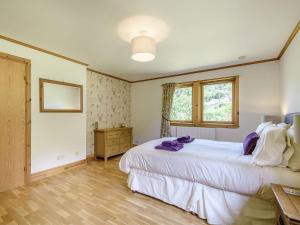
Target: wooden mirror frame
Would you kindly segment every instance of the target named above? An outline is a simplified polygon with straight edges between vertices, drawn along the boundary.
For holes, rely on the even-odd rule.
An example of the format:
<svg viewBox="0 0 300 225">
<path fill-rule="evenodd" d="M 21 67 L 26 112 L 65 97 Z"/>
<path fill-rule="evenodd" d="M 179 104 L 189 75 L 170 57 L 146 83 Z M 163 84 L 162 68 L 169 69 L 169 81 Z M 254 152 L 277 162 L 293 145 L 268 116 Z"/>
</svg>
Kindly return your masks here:
<svg viewBox="0 0 300 225">
<path fill-rule="evenodd" d="M 83 111 L 83 86 L 81 85 L 59 81 L 52 80 L 40 78 L 39 81 L 39 86 L 40 104 L 40 112 L 44 112 L 61 113 L 82 113 Z M 74 87 L 76 87 L 80 89 L 80 109 L 45 109 L 44 106 L 44 83 L 48 83 L 67 86 Z"/>
</svg>

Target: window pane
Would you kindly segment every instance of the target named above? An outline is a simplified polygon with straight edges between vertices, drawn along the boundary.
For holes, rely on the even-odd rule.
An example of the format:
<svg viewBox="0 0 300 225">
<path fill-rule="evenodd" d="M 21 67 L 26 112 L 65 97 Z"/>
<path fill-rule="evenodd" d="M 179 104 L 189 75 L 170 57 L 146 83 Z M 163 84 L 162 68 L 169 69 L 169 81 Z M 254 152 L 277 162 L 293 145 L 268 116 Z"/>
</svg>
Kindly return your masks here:
<svg viewBox="0 0 300 225">
<path fill-rule="evenodd" d="M 183 88 L 176 88 L 173 99 L 173 103 L 171 111 L 171 120 L 190 121 L 192 120 L 192 87 L 185 87 Z"/>
<path fill-rule="evenodd" d="M 220 84 L 212 84 L 204 85 L 203 88 L 203 121 L 212 121 L 231 122 L 232 120 L 232 87 L 233 89 L 232 83 L 222 83 Z"/>
</svg>

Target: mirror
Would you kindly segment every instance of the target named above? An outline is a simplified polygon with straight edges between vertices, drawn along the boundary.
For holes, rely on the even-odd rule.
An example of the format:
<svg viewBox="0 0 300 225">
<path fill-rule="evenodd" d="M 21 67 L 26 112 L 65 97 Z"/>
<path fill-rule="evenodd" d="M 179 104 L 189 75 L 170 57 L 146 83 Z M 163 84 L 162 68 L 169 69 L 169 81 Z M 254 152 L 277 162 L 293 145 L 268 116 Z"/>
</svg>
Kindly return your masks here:
<svg viewBox="0 0 300 225">
<path fill-rule="evenodd" d="M 83 89 L 82 85 L 67 83 L 64 82 L 45 79 L 40 79 L 40 112 L 83 112 Z"/>
</svg>

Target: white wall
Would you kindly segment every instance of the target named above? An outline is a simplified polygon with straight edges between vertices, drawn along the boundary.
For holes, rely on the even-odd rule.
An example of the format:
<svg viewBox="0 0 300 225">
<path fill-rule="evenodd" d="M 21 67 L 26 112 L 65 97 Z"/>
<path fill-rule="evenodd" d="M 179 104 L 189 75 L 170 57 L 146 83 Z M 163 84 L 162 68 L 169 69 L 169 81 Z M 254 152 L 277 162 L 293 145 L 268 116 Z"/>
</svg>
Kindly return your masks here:
<svg viewBox="0 0 300 225">
<path fill-rule="evenodd" d="M 236 129 L 229 129 L 219 128 L 215 130 L 215 140 L 235 141 L 239 142 L 261 122 L 261 115 L 268 114 L 280 114 L 279 93 L 279 61 L 272 62 L 252 65 L 221 70 L 183 76 L 156 80 L 136 83 L 132 83 L 132 102 L 131 106 L 132 112 L 132 125 L 134 129 L 134 142 L 138 144 L 155 138 L 159 138 L 160 133 L 161 111 L 161 107 L 162 89 L 161 84 L 171 82 L 176 82 L 176 83 L 236 75 L 240 75 L 240 128 Z"/>
<path fill-rule="evenodd" d="M 86 67 L 51 55 L 3 40 L 0 40 L 0 51 L 6 53 L 31 60 L 31 79 L 32 91 L 31 89 L 32 105 L 31 114 L 32 120 L 31 155 L 32 153 L 31 166 L 32 173 L 66 164 L 86 158 L 86 93 Z M 39 113 L 39 77 L 49 79 L 62 81 L 79 84 L 83 85 L 84 91 L 84 113 Z"/>
<path fill-rule="evenodd" d="M 300 112 L 300 31 L 298 33 L 292 42 L 283 56 L 280 61 L 280 66 L 281 88 L 281 109 L 283 114 L 296 112 Z"/>
</svg>

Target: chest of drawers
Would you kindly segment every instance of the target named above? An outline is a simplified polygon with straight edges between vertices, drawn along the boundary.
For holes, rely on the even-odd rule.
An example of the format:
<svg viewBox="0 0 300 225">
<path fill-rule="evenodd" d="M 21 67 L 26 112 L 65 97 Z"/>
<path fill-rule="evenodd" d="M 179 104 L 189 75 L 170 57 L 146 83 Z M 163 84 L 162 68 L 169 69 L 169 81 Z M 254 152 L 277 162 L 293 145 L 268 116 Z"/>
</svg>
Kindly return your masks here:
<svg viewBox="0 0 300 225">
<path fill-rule="evenodd" d="M 110 128 L 106 129 L 100 129 L 94 130 L 95 152 L 96 157 L 100 157 L 107 161 L 108 157 L 114 156 L 125 152 L 132 147 L 132 128 Z"/>
</svg>

